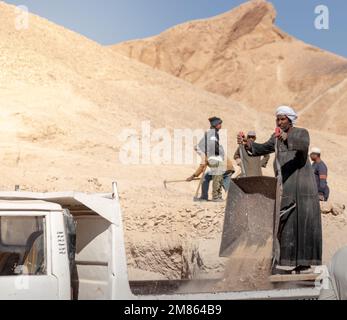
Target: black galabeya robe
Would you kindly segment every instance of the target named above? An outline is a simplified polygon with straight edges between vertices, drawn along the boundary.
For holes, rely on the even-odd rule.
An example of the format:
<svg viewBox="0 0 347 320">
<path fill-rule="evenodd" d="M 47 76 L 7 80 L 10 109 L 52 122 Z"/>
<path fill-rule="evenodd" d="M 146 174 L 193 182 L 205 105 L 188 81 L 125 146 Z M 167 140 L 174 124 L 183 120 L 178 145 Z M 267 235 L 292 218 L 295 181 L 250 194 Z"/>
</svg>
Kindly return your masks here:
<svg viewBox="0 0 347 320">
<path fill-rule="evenodd" d="M 252 143 L 250 152 L 255 156 L 261 156 L 275 152 L 277 142 L 277 163 L 281 167 L 282 185 L 283 189 L 281 203 L 281 211 L 283 215 L 279 221 L 278 236 L 280 247 L 280 258 L 279 265 L 288 266 L 301 266 L 322 265 L 322 231 L 320 207 L 318 191 L 315 181 L 314 174 L 308 156 L 310 141 L 308 130 L 294 127 L 288 133 L 288 139 L 284 142 L 277 140 L 274 134 L 265 144 Z M 278 177 L 278 169 L 276 174 Z"/>
</svg>

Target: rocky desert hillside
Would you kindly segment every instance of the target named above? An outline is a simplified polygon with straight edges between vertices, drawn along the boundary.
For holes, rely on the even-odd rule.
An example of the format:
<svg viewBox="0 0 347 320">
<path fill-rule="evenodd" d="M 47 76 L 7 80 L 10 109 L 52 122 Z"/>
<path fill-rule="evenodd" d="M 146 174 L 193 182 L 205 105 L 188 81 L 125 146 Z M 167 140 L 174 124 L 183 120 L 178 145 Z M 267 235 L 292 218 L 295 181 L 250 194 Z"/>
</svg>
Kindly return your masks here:
<svg viewBox="0 0 347 320">
<path fill-rule="evenodd" d="M 178 193 L 164 190 L 163 179 L 187 178 L 195 166 L 159 165 L 131 165 L 119 162 L 119 152 L 123 143 L 119 137 L 124 129 L 141 130 L 141 121 L 151 121 L 152 128 L 166 128 L 171 131 L 176 128 L 193 128 L 205 129 L 208 117 L 219 114 L 230 123 L 236 119 L 241 126 L 248 124 L 247 107 L 198 88 L 184 81 L 123 56 L 115 54 L 108 49 L 84 37 L 30 13 L 28 29 L 17 30 L 15 22 L 18 14 L 15 7 L 0 1 L 0 9 L 2 26 L 0 30 L 0 78 L 1 144 L 0 163 L 2 178 L 0 184 L 1 190 L 14 190 L 15 185 L 19 185 L 21 190 L 38 191 L 58 191 L 75 190 L 89 192 L 110 192 L 112 180 L 118 182 L 126 227 L 126 234 L 129 251 L 129 264 L 136 270 L 151 271 L 152 262 L 136 255 L 133 262 L 131 252 L 136 252 L 134 245 L 138 247 L 144 232 L 139 227 L 132 233 L 134 226 L 138 226 L 137 221 L 147 221 L 146 232 L 152 235 L 158 228 L 158 219 L 164 215 L 175 214 L 191 205 L 196 186 L 192 184 L 186 186 Z M 165 236 L 165 245 L 155 249 L 156 239 L 146 235 L 148 244 L 141 248 L 142 255 L 152 251 L 158 256 L 164 251 L 164 246 L 177 249 L 180 256 L 173 259 L 182 259 L 181 243 L 186 244 L 190 229 L 196 222 L 187 222 L 187 228 L 179 225 L 174 227 L 168 223 L 166 229 L 176 241 Z M 233 144 L 237 128 L 229 134 Z M 168 274 L 168 270 L 163 267 L 162 272 Z M 206 228 L 204 235 L 212 229 Z M 212 250 L 218 251 L 217 244 Z"/>
<path fill-rule="evenodd" d="M 123 129 L 141 129 L 141 121 L 151 121 L 153 128 L 190 128 L 194 116 L 193 127 L 205 129 L 207 118 L 217 113 L 231 121 L 236 116 L 240 123 L 246 124 L 247 109 L 239 104 L 197 88 L 183 81 L 117 54 L 82 36 L 34 15 L 29 16 L 29 28 L 24 30 L 16 30 L 15 25 L 16 14 L 15 7 L 0 1 L 0 9 L 2 26 L 0 30 L 0 76 L 1 144 L 2 186 L 12 186 L 16 184 L 29 185 L 33 188 L 45 184 L 47 176 L 52 176 L 52 181 L 61 188 L 72 187 L 85 189 L 90 175 L 98 175 L 99 180 L 106 176 L 107 186 L 116 177 L 123 174 L 124 170 L 117 170 L 119 148 L 122 143 L 118 137 Z M 45 176 L 42 176 L 42 168 L 45 168 Z M 65 180 L 70 175 L 67 186 Z M 76 169 L 71 173 L 71 166 Z"/>
<path fill-rule="evenodd" d="M 347 60 L 298 40 L 282 31 L 275 25 L 276 11 L 272 4 L 264 0 L 252 0 L 225 14 L 209 19 L 189 22 L 172 28 L 159 35 L 146 39 L 131 41 L 115 45 L 111 49 L 192 83 L 211 92 L 216 93 L 251 106 L 257 110 L 272 113 L 277 105 L 285 103 L 292 105 L 301 112 L 301 124 L 313 128 L 318 128 L 345 135 L 345 126 L 347 117 L 343 111 L 347 102 Z"/>
</svg>

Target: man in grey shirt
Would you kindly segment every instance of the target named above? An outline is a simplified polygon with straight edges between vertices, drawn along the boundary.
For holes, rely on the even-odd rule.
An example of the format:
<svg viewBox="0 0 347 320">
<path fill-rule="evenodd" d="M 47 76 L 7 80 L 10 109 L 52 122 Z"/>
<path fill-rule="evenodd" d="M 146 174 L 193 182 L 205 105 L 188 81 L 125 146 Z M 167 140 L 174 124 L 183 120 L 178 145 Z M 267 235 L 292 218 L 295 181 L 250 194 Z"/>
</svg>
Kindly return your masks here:
<svg viewBox="0 0 347 320">
<path fill-rule="evenodd" d="M 314 173 L 318 190 L 320 199 L 322 201 L 328 201 L 330 193 L 330 189 L 329 189 L 327 181 L 328 173 L 328 169 L 326 165 L 321 159 L 321 150 L 318 148 L 312 148 L 310 155 L 312 162 L 312 166 Z"/>
<path fill-rule="evenodd" d="M 204 174 L 204 179 L 202 187 L 202 195 L 200 199 L 202 201 L 208 201 L 208 190 L 210 181 L 213 180 L 213 202 L 223 202 L 222 193 L 223 181 L 225 172 L 223 164 L 225 159 L 225 152 L 223 147 L 220 143 L 220 139 L 219 132 L 222 128 L 223 120 L 217 117 L 211 117 L 209 120 L 211 126 L 199 143 L 195 149 L 202 158 L 202 162 L 199 167 L 199 168 L 192 176 L 187 179 L 187 181 L 191 181 L 206 171 L 207 167 L 211 168 L 211 173 Z"/>
</svg>

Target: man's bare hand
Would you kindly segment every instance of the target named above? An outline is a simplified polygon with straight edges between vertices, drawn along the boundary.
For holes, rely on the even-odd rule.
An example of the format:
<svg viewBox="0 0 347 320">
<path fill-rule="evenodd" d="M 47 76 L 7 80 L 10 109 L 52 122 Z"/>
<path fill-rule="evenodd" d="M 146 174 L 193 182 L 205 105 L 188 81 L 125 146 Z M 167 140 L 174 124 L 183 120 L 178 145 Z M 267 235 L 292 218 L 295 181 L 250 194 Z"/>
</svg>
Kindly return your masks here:
<svg viewBox="0 0 347 320">
<path fill-rule="evenodd" d="M 275 137 L 279 140 L 283 142 L 287 140 L 288 138 L 288 134 L 281 129 L 282 128 L 277 127 L 275 130 Z"/>
<path fill-rule="evenodd" d="M 225 177 L 230 176 L 232 176 L 235 172 L 235 170 L 227 170 L 224 174 L 223 176 Z"/>
<path fill-rule="evenodd" d="M 195 177 L 194 175 L 186 179 L 187 182 L 191 182 L 192 181 L 196 178 Z"/>
<path fill-rule="evenodd" d="M 247 139 L 246 139 L 244 134 L 243 133 L 239 133 L 237 136 L 237 142 L 239 145 L 244 144 L 248 143 L 247 142 Z"/>
</svg>

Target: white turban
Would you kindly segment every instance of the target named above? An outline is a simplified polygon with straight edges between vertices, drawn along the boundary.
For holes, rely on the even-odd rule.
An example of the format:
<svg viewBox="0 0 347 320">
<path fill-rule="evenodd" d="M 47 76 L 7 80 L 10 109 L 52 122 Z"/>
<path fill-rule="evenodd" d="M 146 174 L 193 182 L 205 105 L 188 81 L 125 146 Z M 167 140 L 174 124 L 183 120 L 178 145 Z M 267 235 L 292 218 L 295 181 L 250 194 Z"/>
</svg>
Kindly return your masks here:
<svg viewBox="0 0 347 320">
<path fill-rule="evenodd" d="M 311 150 L 310 154 L 321 154 L 321 149 L 316 147 L 313 147 Z"/>
<path fill-rule="evenodd" d="M 291 121 L 293 124 L 294 126 L 296 122 L 298 118 L 298 117 L 297 113 L 290 107 L 288 106 L 281 106 L 277 109 L 276 116 L 283 115 L 287 116 Z"/>
</svg>

